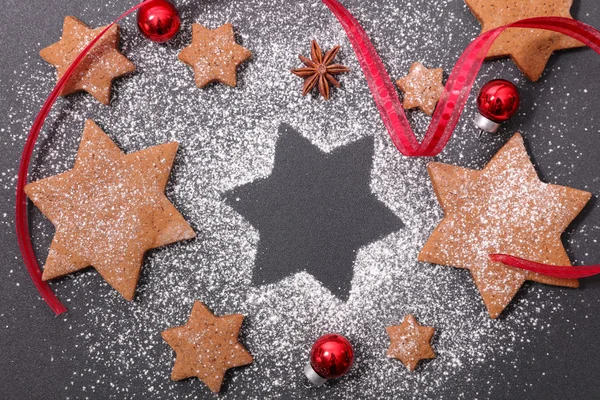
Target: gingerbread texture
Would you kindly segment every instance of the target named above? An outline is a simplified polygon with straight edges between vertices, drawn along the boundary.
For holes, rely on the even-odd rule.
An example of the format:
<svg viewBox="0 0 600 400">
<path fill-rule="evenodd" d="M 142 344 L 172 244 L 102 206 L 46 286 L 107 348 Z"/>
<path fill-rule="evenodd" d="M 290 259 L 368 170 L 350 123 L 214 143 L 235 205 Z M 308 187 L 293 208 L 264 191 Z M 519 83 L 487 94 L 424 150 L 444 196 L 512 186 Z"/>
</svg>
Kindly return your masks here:
<svg viewBox="0 0 600 400">
<path fill-rule="evenodd" d="M 443 68 L 429 69 L 419 62 L 416 62 L 411 65 L 408 75 L 400 79 L 396 82 L 397 86 L 403 91 L 403 106 L 406 110 L 417 108 L 431 116 L 434 111 L 436 106 L 444 91 L 444 87 L 442 83 L 443 77 Z"/>
<path fill-rule="evenodd" d="M 195 237 L 194 231 L 165 196 L 165 190 L 178 147 L 175 142 L 148 148 L 126 156 L 93 121 L 87 120 L 85 126 L 74 168 L 66 172 L 28 184 L 25 188 L 26 194 L 41 211 L 54 225 L 56 230 L 43 271 L 43 279 L 48 280 L 76 272 L 92 265 L 109 284 L 128 300 L 133 299 L 145 254 L 148 250 Z"/>
<path fill-rule="evenodd" d="M 64 96 L 81 91 L 87 92 L 103 104 L 109 105 L 111 97 L 112 80 L 135 71 L 135 66 L 119 50 L 119 25 L 113 25 L 84 58 L 67 82 L 60 95 Z M 64 20 L 62 38 L 57 42 L 41 50 L 40 55 L 45 61 L 55 66 L 57 71 L 57 77 L 59 81 L 83 49 L 106 27 L 92 29 L 73 16 L 67 16 Z"/>
<path fill-rule="evenodd" d="M 551 55 L 554 51 L 585 46 L 580 42 L 563 34 L 551 31 L 535 29 L 511 28 L 503 32 L 496 40 L 487 54 L 487 59 L 510 57 L 520 70 L 532 81 L 537 81 L 541 76 Z M 482 26 L 482 33 L 501 26 L 523 19 L 536 17 L 555 16 L 572 18 L 570 11 L 573 1 L 569 0 L 464 0 Z"/>
<path fill-rule="evenodd" d="M 512 255 L 537 262 L 560 266 L 571 265 L 561 240 L 561 235 L 574 218 L 579 214 L 591 197 L 589 192 L 541 182 L 528 156 L 521 135 L 516 133 L 482 170 L 474 170 L 433 162 L 428 165 L 428 170 L 434 189 L 445 215 L 424 246 L 418 257 L 418 261 L 469 269 L 491 317 L 498 318 L 526 280 L 558 286 L 577 287 L 579 281 L 571 279 L 559 279 L 509 267 L 490 261 L 488 254 L 499 253 Z"/>
<path fill-rule="evenodd" d="M 216 393 L 220 391 L 225 374 L 228 369 L 253 363 L 253 357 L 238 340 L 239 333 L 244 319 L 243 315 L 229 315 L 217 317 L 202 303 L 197 301 L 194 305 L 190 316 L 186 324 L 182 326 L 169 329 L 162 332 L 162 337 L 176 353 L 176 358 L 171 376 L 171 380 L 180 380 L 192 377 L 197 377 L 205 383 L 211 391 Z"/>
<path fill-rule="evenodd" d="M 237 86 L 237 68 L 244 62 L 252 57 L 252 53 L 247 49 L 236 43 L 233 26 L 229 23 L 213 30 L 207 28 L 195 22 L 193 27 L 191 44 L 179 53 L 179 59 L 193 68 L 195 76 L 196 86 L 202 88 L 213 82 L 219 82 L 233 87 Z"/>
<path fill-rule="evenodd" d="M 386 330 L 390 340 L 390 346 L 387 353 L 387 358 L 394 358 L 399 360 L 406 366 L 409 371 L 414 371 L 421 360 L 432 359 L 436 357 L 435 353 L 431 345 L 431 340 L 435 332 L 434 327 L 423 326 L 418 323 L 414 316 L 409 314 L 404 319 L 401 325 L 387 327 Z"/>
</svg>

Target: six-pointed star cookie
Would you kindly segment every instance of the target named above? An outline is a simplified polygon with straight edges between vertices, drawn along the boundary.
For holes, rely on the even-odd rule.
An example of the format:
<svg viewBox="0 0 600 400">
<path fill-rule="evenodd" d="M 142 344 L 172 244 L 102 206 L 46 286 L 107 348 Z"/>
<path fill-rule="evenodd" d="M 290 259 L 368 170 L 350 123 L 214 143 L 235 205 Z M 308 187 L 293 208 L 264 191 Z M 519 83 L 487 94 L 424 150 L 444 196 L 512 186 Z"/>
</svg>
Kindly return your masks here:
<svg viewBox="0 0 600 400">
<path fill-rule="evenodd" d="M 264 284 L 276 282 L 290 275 L 305 271 L 311 274 L 335 295 L 344 300 L 348 300 L 353 276 L 353 265 L 358 250 L 364 246 L 402 228 L 402 223 L 397 216 L 375 197 L 370 188 L 374 147 L 373 138 L 367 137 L 328 153 L 321 151 L 289 126 L 282 125 L 276 147 L 274 167 L 271 176 L 236 188 L 225 195 L 228 203 L 251 223 L 260 233 L 253 277 L 254 284 Z"/>
<path fill-rule="evenodd" d="M 81 91 L 85 91 L 107 106 L 110 102 L 112 80 L 134 71 L 136 66 L 118 51 L 119 39 L 119 25 L 114 25 L 94 46 L 86 56 L 69 79 L 61 93 L 64 96 Z M 62 77 L 75 59 L 80 53 L 105 27 L 91 29 L 75 17 L 67 16 L 64 20 L 62 39 L 56 43 L 40 51 L 40 56 L 46 61 L 56 67 L 58 79 Z"/>
<path fill-rule="evenodd" d="M 416 320 L 413 315 L 407 315 L 404 319 L 401 325 L 387 327 L 386 330 L 391 342 L 387 354 L 387 358 L 395 358 L 401 361 L 407 367 L 409 371 L 414 371 L 420 360 L 435 358 L 435 353 L 430 343 L 435 331 L 434 327 L 425 326 L 421 326 Z"/>
<path fill-rule="evenodd" d="M 410 68 L 409 73 L 406 77 L 399 79 L 396 83 L 399 88 L 403 91 L 403 108 L 408 109 L 419 108 L 428 115 L 432 115 L 435 109 L 436 105 L 444 91 L 444 86 L 442 85 L 443 75 L 443 71 L 441 68 L 433 69 L 429 69 L 418 62 L 414 62 Z"/>
<path fill-rule="evenodd" d="M 561 241 L 561 234 L 580 212 L 591 197 L 590 193 L 566 187 L 541 183 L 525 149 L 522 137 L 517 133 L 492 159 L 484 169 L 479 171 L 437 163 L 429 163 L 428 168 L 434 189 L 445 215 L 418 256 L 419 261 L 469 269 L 492 318 L 498 317 L 526 280 L 561 286 L 578 287 L 578 280 L 553 278 L 491 262 L 487 255 L 494 253 L 509 254 L 542 263 L 557 265 L 571 265 Z"/>
<path fill-rule="evenodd" d="M 537 81 L 541 76 L 552 53 L 557 50 L 574 48 L 584 46 L 581 42 L 559 33 L 547 30 L 516 28 L 510 28 L 502 33 L 494 43 L 488 53 L 487 58 L 510 57 L 521 71 L 532 81 Z M 465 2 L 482 25 L 482 33 L 501 26 L 526 18 L 549 16 L 557 16 L 571 18 L 570 10 L 573 0 L 567 0 L 465 0 Z"/>
<path fill-rule="evenodd" d="M 194 69 L 196 86 L 202 88 L 213 82 L 220 82 L 233 87 L 237 86 L 237 70 L 238 66 L 250 58 L 252 54 L 249 50 L 236 43 L 233 26 L 228 23 L 216 29 L 211 30 L 199 24 L 193 23 L 192 41 L 191 44 L 180 52 L 179 59 L 190 66 Z"/>
<path fill-rule="evenodd" d="M 216 318 L 203 303 L 197 301 L 194 305 L 188 321 L 184 326 L 172 328 L 162 332 L 162 337 L 176 353 L 176 360 L 172 372 L 171 379 L 180 380 L 192 377 L 198 377 L 214 392 L 219 392 L 225 375 L 226 371 L 231 368 L 247 365 L 253 362 L 253 357 L 238 341 L 239 332 L 244 318 L 243 315 L 229 315 Z"/>
<path fill-rule="evenodd" d="M 151 249 L 194 237 L 195 233 L 167 198 L 164 193 L 178 146 L 175 142 L 153 147 L 125 155 L 92 120 L 86 122 L 74 168 L 67 172 L 28 184 L 25 188 L 26 194 L 57 229 L 43 270 L 43 279 L 47 280 L 75 272 L 92 265 L 105 280 L 128 300 L 133 299 L 145 252 Z"/>
</svg>

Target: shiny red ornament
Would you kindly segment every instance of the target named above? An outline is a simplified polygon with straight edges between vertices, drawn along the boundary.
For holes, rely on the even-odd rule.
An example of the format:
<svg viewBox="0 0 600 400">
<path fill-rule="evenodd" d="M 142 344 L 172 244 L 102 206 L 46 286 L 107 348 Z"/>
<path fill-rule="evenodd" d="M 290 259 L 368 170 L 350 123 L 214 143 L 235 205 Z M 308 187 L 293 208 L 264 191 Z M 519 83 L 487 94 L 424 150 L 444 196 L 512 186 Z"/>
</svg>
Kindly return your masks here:
<svg viewBox="0 0 600 400">
<path fill-rule="evenodd" d="M 317 339 L 312 348 L 310 355 L 310 361 L 306 365 L 304 369 L 305 375 L 313 385 L 320 386 L 330 379 L 338 378 L 346 374 L 350 369 L 354 361 L 354 352 L 351 343 L 344 336 L 337 334 L 328 334 Z"/>
<path fill-rule="evenodd" d="M 140 30 L 146 37 L 155 42 L 161 43 L 169 40 L 174 37 L 179 30 L 181 21 L 178 11 L 174 5 L 169 0 L 148 0 L 138 9 L 137 19 L 137 23 Z"/>
<path fill-rule="evenodd" d="M 520 101 L 520 95 L 517 87 L 512 83 L 506 80 L 496 79 L 485 84 L 481 89 L 477 98 L 477 104 L 479 112 L 475 119 L 475 124 L 481 129 L 490 133 L 495 133 L 498 129 L 501 123 L 507 120 L 517 112 Z"/>
</svg>

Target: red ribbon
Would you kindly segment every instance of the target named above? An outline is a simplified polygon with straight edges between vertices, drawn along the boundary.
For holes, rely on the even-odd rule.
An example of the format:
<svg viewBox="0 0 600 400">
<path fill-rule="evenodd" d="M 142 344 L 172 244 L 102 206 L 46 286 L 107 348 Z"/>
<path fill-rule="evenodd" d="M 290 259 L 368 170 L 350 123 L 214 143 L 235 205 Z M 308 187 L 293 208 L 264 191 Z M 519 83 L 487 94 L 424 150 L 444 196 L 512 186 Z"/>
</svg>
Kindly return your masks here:
<svg viewBox="0 0 600 400">
<path fill-rule="evenodd" d="M 435 156 L 441 152 L 451 137 L 468 97 L 474 81 L 488 51 L 496 38 L 506 29 L 512 27 L 547 29 L 568 35 L 582 42 L 600 53 L 600 32 L 589 26 L 571 19 L 556 17 L 533 18 L 520 21 L 486 32 L 473 41 L 465 50 L 459 59 L 450 75 L 427 132 L 422 142 L 418 141 L 406 117 L 394 86 L 379 56 L 364 30 L 353 16 L 336 0 L 321 0 L 335 14 L 345 30 L 354 49 L 384 123 L 393 142 L 400 152 L 407 156 Z M 146 0 L 124 13 L 94 38 L 75 60 L 50 94 L 36 118 L 29 133 L 21 159 L 18 175 L 16 198 L 16 227 L 20 250 L 27 268 L 36 287 L 43 298 L 57 315 L 66 311 L 49 286 L 41 278 L 42 274 L 31 245 L 27 216 L 27 200 L 23 190 L 28 180 L 28 170 L 36 140 L 51 108 L 69 78 L 85 56 L 110 27 L 139 8 L 144 3 L 153 0 Z M 532 263 L 524 260 L 517 263 L 513 257 L 503 255 L 502 262 L 517 267 L 539 268 Z"/>
<path fill-rule="evenodd" d="M 57 298 L 48 284 L 42 280 L 42 273 L 33 250 L 31 240 L 27 215 L 27 199 L 25 195 L 24 188 L 27 183 L 29 167 L 34 147 L 42 127 L 53 105 L 71 76 L 84 58 L 92 48 L 113 25 L 142 6 L 145 2 L 153 0 L 145 0 L 124 13 L 102 31 L 87 45 L 70 66 L 49 95 L 35 119 L 28 135 L 20 161 L 16 190 L 16 208 L 15 212 L 16 230 L 19 247 L 25 264 L 33 282 L 39 293 L 56 315 L 60 315 L 68 310 Z"/>
<path fill-rule="evenodd" d="M 520 258 L 503 254 L 492 254 L 488 257 L 494 262 L 496 262 L 522 269 L 531 271 L 545 275 L 560 278 L 573 278 L 575 279 L 589 277 L 600 274 L 600 265 L 584 266 L 577 267 L 569 266 L 557 266 L 544 264 L 530 261 Z"/>
<path fill-rule="evenodd" d="M 393 142 L 401 153 L 407 156 L 435 156 L 441 152 L 451 137 L 485 57 L 496 38 L 506 29 L 513 27 L 544 29 L 559 32 L 575 38 L 600 53 L 600 33 L 592 27 L 576 20 L 559 17 L 542 17 L 521 20 L 489 31 L 476 38 L 463 52 L 453 69 L 446 84 L 444 93 L 439 101 L 424 139 L 419 143 L 406 117 L 394 86 L 380 58 L 364 30 L 353 16 L 336 0 L 322 0 L 335 15 L 343 26 L 354 49 L 384 123 Z"/>
<path fill-rule="evenodd" d="M 381 60 L 364 30 L 353 16 L 336 0 L 322 0 L 338 18 L 345 30 L 354 49 L 384 123 L 393 142 L 401 153 L 407 156 L 435 156 L 441 152 L 449 140 L 459 119 L 476 77 L 489 50 L 496 38 L 505 30 L 511 27 L 545 29 L 565 34 L 580 41 L 600 54 L 600 32 L 588 25 L 572 19 L 560 17 L 544 17 L 525 19 L 485 32 L 473 41 L 463 52 L 452 71 L 445 86 L 445 90 L 437 106 L 423 141 L 419 143 L 408 122 L 393 84 Z M 579 278 L 600 274 L 600 265 L 580 267 L 561 267 L 537 263 L 507 255 L 489 255 L 492 260 L 514 267 L 537 272 L 541 274 L 563 278 Z"/>
</svg>

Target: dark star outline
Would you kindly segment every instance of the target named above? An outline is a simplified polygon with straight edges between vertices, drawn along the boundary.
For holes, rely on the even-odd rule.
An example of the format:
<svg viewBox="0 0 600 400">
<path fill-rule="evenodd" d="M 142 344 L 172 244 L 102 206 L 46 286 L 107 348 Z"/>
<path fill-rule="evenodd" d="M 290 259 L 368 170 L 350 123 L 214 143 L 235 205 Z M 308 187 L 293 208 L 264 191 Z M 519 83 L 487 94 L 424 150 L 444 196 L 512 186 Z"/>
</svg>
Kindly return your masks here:
<svg viewBox="0 0 600 400">
<path fill-rule="evenodd" d="M 349 298 L 354 272 L 354 262 L 359 249 L 404 227 L 401 220 L 373 194 L 370 187 L 374 148 L 374 137 L 367 137 L 325 153 L 288 125 L 282 124 L 279 129 L 279 137 L 276 144 L 275 159 L 271 175 L 232 189 L 224 194 L 225 201 L 259 231 L 259 239 L 252 279 L 252 283 L 256 286 L 278 282 L 290 275 L 305 271 L 331 291 L 333 295 L 345 301 Z"/>
</svg>

